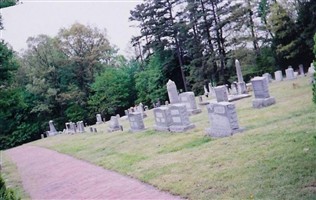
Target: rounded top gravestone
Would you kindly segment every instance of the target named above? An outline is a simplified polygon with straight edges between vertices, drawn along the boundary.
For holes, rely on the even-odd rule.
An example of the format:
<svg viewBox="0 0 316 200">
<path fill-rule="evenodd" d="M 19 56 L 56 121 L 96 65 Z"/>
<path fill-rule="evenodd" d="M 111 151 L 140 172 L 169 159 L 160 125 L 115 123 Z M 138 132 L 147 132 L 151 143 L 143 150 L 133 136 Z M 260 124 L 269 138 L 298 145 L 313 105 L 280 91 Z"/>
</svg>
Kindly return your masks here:
<svg viewBox="0 0 316 200">
<path fill-rule="evenodd" d="M 169 79 L 169 81 L 167 83 L 167 88 L 169 99 L 171 104 L 180 103 L 180 100 L 177 89 L 175 82 Z"/>
</svg>

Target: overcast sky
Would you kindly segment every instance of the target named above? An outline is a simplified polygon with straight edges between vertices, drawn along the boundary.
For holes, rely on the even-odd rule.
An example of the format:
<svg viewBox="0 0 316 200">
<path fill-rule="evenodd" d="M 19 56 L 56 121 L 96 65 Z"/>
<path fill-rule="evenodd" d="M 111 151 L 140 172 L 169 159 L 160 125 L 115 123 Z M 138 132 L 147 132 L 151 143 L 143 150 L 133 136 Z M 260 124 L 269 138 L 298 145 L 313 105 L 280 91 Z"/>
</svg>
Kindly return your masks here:
<svg viewBox="0 0 316 200">
<path fill-rule="evenodd" d="M 19 0 L 24 3 L 12 7 L 1 9 L 1 14 L 4 25 L 4 29 L 1 33 L 1 37 L 12 46 L 14 50 L 19 51 L 26 48 L 26 41 L 28 37 L 42 34 L 46 34 L 52 36 L 56 36 L 60 28 L 64 27 L 68 27 L 74 23 L 78 22 L 86 25 L 95 26 L 101 29 L 106 29 L 109 41 L 113 44 L 120 48 L 120 53 L 126 55 L 126 51 L 129 42 L 132 35 L 138 35 L 137 29 L 130 27 L 132 23 L 128 21 L 129 15 L 129 11 L 133 9 L 137 4 L 141 3 L 141 0 L 110 0 L 87 1 L 77 0 L 68 0 L 64 1 L 60 0 Z"/>
</svg>

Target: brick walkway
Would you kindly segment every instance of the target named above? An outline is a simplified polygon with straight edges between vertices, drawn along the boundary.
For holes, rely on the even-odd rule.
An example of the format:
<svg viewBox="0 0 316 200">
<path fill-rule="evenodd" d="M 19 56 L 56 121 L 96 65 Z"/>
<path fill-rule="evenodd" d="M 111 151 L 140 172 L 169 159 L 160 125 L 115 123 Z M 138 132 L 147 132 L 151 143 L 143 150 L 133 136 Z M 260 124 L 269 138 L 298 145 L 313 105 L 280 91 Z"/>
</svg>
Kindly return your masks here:
<svg viewBox="0 0 316 200">
<path fill-rule="evenodd" d="M 151 186 L 134 179 L 126 177 L 116 173 L 91 164 L 57 152 L 39 147 L 23 145 L 19 147 L 11 149 L 6 152 L 17 166 L 22 179 L 24 188 L 30 195 L 32 199 L 125 199 L 180 199 L 179 197 L 173 196 L 167 193 L 159 191 L 155 188 Z"/>
</svg>

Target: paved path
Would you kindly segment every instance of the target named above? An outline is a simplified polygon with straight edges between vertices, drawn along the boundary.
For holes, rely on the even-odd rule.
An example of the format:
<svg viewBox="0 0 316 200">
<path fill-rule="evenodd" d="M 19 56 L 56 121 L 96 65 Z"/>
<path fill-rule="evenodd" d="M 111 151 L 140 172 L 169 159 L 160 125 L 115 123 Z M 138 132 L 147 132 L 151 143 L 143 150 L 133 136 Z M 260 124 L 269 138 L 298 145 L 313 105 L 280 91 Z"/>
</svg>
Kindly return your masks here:
<svg viewBox="0 0 316 200">
<path fill-rule="evenodd" d="M 159 191 L 155 188 L 139 181 L 102 168 L 91 164 L 57 152 L 39 147 L 23 145 L 19 147 L 11 149 L 6 152 L 17 166 L 22 179 L 24 188 L 30 195 L 32 199 L 117 199 L 181 199 L 167 193 Z"/>
</svg>

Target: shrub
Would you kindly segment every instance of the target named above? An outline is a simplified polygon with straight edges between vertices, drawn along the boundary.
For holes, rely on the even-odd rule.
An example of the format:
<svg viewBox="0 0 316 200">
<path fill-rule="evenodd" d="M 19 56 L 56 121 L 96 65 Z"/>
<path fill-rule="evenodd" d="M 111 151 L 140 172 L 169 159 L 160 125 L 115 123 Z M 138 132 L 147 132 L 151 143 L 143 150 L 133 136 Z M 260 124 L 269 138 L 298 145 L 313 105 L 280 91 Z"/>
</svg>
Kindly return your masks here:
<svg viewBox="0 0 316 200">
<path fill-rule="evenodd" d="M 12 189 L 7 188 L 4 181 L 2 177 L 0 175 L 0 199 L 7 200 L 20 200 L 20 198 L 16 196 L 16 195 Z"/>
</svg>

